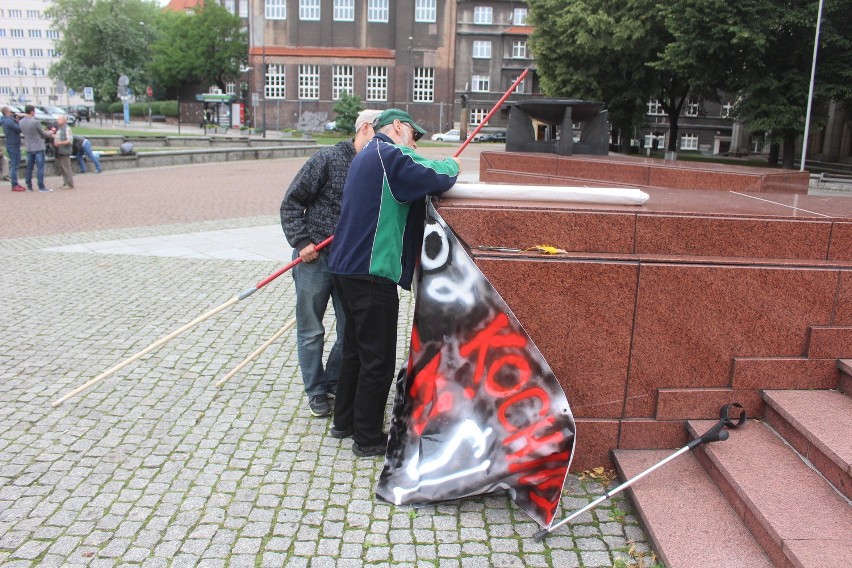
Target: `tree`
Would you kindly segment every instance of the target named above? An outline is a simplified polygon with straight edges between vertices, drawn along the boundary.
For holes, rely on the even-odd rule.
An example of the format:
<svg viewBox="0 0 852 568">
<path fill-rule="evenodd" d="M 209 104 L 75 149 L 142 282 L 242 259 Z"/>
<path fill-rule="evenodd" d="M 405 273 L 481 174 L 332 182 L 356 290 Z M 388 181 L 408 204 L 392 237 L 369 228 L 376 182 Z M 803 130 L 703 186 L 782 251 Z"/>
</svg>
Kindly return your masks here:
<svg viewBox="0 0 852 568">
<path fill-rule="evenodd" d="M 529 5 L 529 19 L 535 30 L 530 40 L 530 47 L 535 56 L 544 92 L 550 96 L 579 98 L 602 101 L 609 112 L 609 118 L 614 130 L 621 132 L 622 151 L 627 151 L 633 129 L 644 124 L 645 104 L 654 91 L 657 79 L 656 75 L 646 64 L 663 46 L 655 37 L 659 24 L 654 0 L 633 0 L 614 2 L 603 0 L 590 0 L 571 2 L 560 0 L 530 0 Z"/>
<path fill-rule="evenodd" d="M 143 93 L 148 84 L 147 65 L 147 47 L 155 35 L 160 12 L 158 4 L 151 0 L 55 0 L 45 13 L 53 22 L 53 26 L 61 35 L 56 46 L 62 57 L 49 69 L 49 77 L 63 80 L 68 86 L 81 90 L 86 86 L 94 87 L 97 100 L 106 102 L 116 100 L 118 79 L 122 74 L 130 77 L 130 87 L 134 93 Z"/>
<path fill-rule="evenodd" d="M 342 132 L 352 134 L 355 130 L 354 126 L 358 115 L 363 109 L 359 96 L 342 93 L 339 101 L 332 108 L 337 115 L 335 119 L 335 129 Z"/>
<path fill-rule="evenodd" d="M 767 23 L 768 36 L 767 55 L 752 68 L 750 80 L 742 85 L 736 111 L 753 132 L 765 132 L 774 147 L 771 157 L 772 162 L 777 161 L 777 144 L 781 144 L 782 168 L 794 167 L 796 139 L 803 134 L 810 81 L 818 3 L 812 0 L 786 0 L 776 3 L 776 9 Z M 825 3 L 815 84 L 815 96 L 840 101 L 852 101 L 852 0 L 831 0 Z"/>
<path fill-rule="evenodd" d="M 216 85 L 224 92 L 227 82 L 239 78 L 241 64 L 247 61 L 247 38 L 240 19 L 215 2 L 208 2 L 201 5 L 194 14 L 178 13 L 167 13 L 163 19 L 158 39 L 151 47 L 152 56 L 151 69 L 163 87 L 176 90 L 184 85 Z"/>
</svg>

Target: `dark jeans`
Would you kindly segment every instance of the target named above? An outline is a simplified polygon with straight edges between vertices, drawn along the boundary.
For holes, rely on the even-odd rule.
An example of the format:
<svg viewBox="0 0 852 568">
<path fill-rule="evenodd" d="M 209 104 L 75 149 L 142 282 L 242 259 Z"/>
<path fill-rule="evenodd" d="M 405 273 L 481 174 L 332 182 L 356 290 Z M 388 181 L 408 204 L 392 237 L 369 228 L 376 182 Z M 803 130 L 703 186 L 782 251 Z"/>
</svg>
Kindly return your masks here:
<svg viewBox="0 0 852 568">
<path fill-rule="evenodd" d="M 9 171 L 10 180 L 13 187 L 19 185 L 18 180 L 18 172 L 21 160 L 21 151 L 19 146 L 7 146 L 6 148 L 9 159 L 10 166 Z"/>
<path fill-rule="evenodd" d="M 36 174 L 38 187 L 41 191 L 45 189 L 44 179 L 45 161 L 45 151 L 27 151 L 26 180 L 27 188 L 31 190 L 32 188 L 32 179 L 33 167 L 36 166 Z"/>
<path fill-rule="evenodd" d="M 385 409 L 395 370 L 399 301 L 396 283 L 382 278 L 364 278 L 333 275 L 333 284 L 340 294 L 346 319 L 341 370 L 334 406 L 334 427 L 341 430 L 354 428 L 353 440 L 361 447 L 387 443 L 387 435 L 383 432 Z"/>
</svg>

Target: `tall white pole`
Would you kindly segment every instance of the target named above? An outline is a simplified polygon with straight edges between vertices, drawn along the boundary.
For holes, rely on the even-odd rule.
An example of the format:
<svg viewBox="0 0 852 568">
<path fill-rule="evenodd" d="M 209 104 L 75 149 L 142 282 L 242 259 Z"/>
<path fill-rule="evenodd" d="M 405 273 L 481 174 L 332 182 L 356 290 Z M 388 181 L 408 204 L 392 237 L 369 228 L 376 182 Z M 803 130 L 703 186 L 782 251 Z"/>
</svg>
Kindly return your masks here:
<svg viewBox="0 0 852 568">
<path fill-rule="evenodd" d="M 818 10 L 818 14 L 816 26 L 812 65 L 810 80 L 809 91 L 803 140 L 802 149 L 802 154 L 800 162 L 800 171 L 805 171 L 806 155 L 808 144 L 810 121 L 813 99 L 816 66 L 820 31 L 821 25 L 823 5 L 824 0 L 820 0 Z"/>
</svg>

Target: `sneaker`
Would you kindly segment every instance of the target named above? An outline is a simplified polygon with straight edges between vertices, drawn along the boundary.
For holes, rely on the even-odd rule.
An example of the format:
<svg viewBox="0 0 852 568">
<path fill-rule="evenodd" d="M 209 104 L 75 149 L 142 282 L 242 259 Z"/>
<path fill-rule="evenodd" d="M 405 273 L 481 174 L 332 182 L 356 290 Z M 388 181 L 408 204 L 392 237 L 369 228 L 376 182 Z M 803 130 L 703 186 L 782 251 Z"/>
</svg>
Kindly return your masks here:
<svg viewBox="0 0 852 568">
<path fill-rule="evenodd" d="M 333 400 L 336 398 L 336 392 L 334 391 L 327 391 L 326 395 L 328 399 Z"/>
<path fill-rule="evenodd" d="M 52 192 L 53 190 L 49 188 L 40 188 L 38 191 L 43 193 Z"/>
<path fill-rule="evenodd" d="M 362 446 L 353 441 L 352 448 L 353 453 L 359 457 L 372 457 L 383 456 L 386 454 L 387 446 L 386 442 L 379 444 L 367 446 Z"/>
<path fill-rule="evenodd" d="M 318 395 L 312 396 L 309 399 L 309 405 L 312 416 L 317 417 L 326 417 L 331 415 L 332 409 L 325 394 Z"/>
<path fill-rule="evenodd" d="M 15 192 L 22 192 L 26 191 L 26 187 L 25 189 L 24 187 L 19 185 L 16 185 L 12 187 L 12 191 Z"/>
<path fill-rule="evenodd" d="M 33 188 L 28 186 L 26 189 L 31 192 L 33 191 Z"/>
<path fill-rule="evenodd" d="M 354 427 L 339 429 L 334 426 L 332 426 L 329 431 L 329 434 L 334 438 L 339 439 L 343 439 L 351 437 L 354 433 Z"/>
</svg>

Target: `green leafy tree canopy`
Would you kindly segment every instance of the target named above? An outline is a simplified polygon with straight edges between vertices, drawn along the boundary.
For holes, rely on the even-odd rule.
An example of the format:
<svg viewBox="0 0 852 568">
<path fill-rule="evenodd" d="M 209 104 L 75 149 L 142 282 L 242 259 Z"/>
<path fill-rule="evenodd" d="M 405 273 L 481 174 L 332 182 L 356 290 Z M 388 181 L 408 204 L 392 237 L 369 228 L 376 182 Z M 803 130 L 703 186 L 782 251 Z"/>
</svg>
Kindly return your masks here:
<svg viewBox="0 0 852 568">
<path fill-rule="evenodd" d="M 335 123 L 336 121 L 336 130 L 350 134 L 355 132 L 354 126 L 358 115 L 363 109 L 359 96 L 344 93 L 335 105 L 333 109 L 336 114 Z"/>
</svg>

